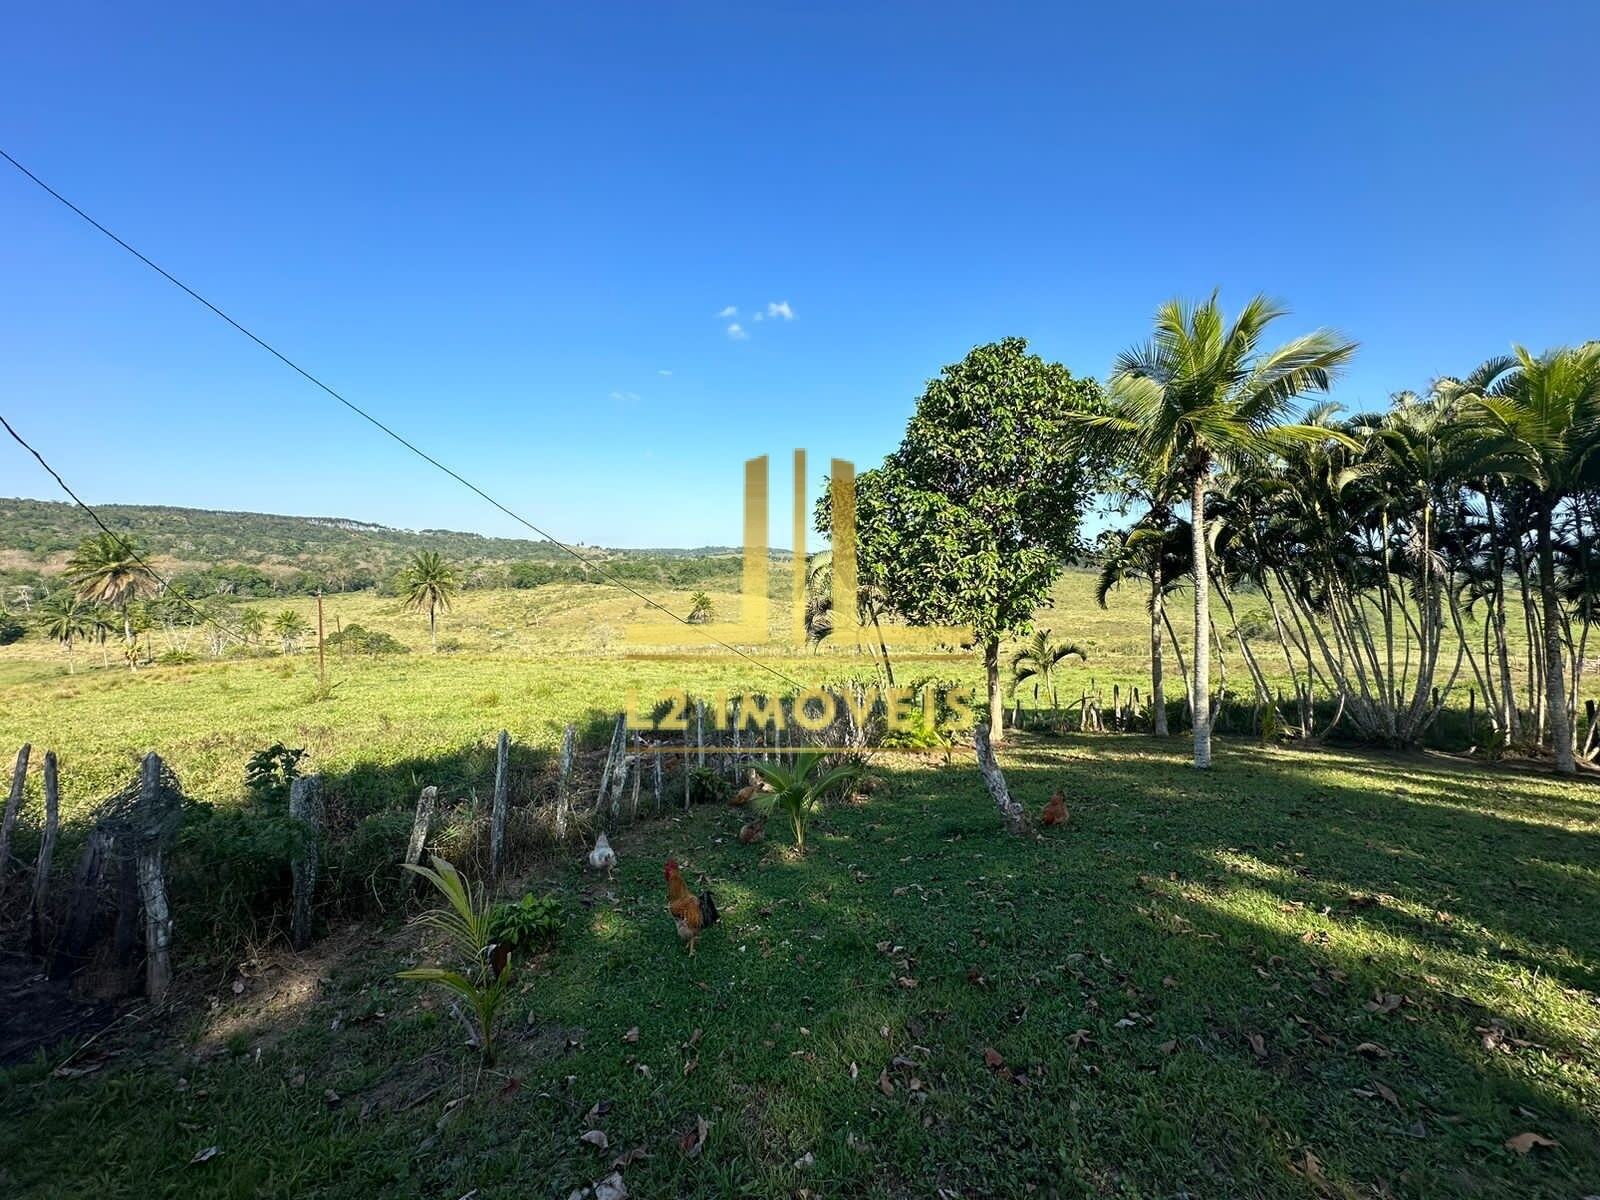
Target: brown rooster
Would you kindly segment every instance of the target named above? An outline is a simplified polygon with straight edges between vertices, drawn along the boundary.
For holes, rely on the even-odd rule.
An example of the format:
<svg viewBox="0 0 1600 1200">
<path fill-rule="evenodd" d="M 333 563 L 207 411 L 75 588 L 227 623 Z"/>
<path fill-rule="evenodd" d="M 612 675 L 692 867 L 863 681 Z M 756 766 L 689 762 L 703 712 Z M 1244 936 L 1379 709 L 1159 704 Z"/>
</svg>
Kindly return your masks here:
<svg viewBox="0 0 1600 1200">
<path fill-rule="evenodd" d="M 668 908 L 675 922 L 678 935 L 688 942 L 690 956 L 695 955 L 697 939 L 701 932 L 718 921 L 720 917 L 714 900 L 709 890 L 697 897 L 692 893 L 683 878 L 675 860 L 668 860 L 665 865 L 665 875 L 668 886 Z"/>
<path fill-rule="evenodd" d="M 1052 796 L 1041 812 L 1041 824 L 1047 827 L 1063 824 L 1068 820 L 1068 813 L 1062 792 L 1057 791 Z"/>
<path fill-rule="evenodd" d="M 738 833 L 738 839 L 741 844 L 752 844 L 764 839 L 764 822 L 760 820 L 753 820 L 744 825 Z"/>
<path fill-rule="evenodd" d="M 730 806 L 739 807 L 746 806 L 761 789 L 759 784 L 753 783 L 742 789 L 730 799 Z"/>
</svg>

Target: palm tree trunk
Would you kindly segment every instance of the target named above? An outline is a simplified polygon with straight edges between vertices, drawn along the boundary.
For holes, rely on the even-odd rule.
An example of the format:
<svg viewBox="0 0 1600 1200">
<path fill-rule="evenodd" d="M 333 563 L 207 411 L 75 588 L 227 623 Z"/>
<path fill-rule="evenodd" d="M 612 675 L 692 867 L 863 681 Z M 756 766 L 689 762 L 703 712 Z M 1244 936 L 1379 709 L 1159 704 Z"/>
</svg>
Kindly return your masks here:
<svg viewBox="0 0 1600 1200">
<path fill-rule="evenodd" d="M 1194 593 L 1193 709 L 1194 765 L 1196 769 L 1209 769 L 1211 762 L 1211 740 L 1209 678 L 1210 641 L 1211 633 L 1204 507 L 1208 467 L 1202 463 L 1194 474 L 1191 497 Z"/>
<path fill-rule="evenodd" d="M 429 609 L 430 640 L 431 652 L 437 654 L 436 626 L 436 618 L 434 605 L 430 604 Z"/>
<path fill-rule="evenodd" d="M 1561 634 L 1561 610 L 1556 586 L 1552 530 L 1553 504 L 1547 500 L 1540 504 L 1538 523 L 1538 564 L 1541 596 L 1543 605 L 1543 629 L 1545 660 L 1546 704 L 1558 773 L 1576 774 L 1571 723 L 1568 719 L 1567 700 L 1564 678 L 1565 650 Z"/>
<path fill-rule="evenodd" d="M 1003 705 L 1000 678 L 1000 640 L 998 636 L 992 636 L 985 644 L 985 663 L 987 679 L 990 736 L 991 742 L 997 743 L 1003 741 Z"/>
<path fill-rule="evenodd" d="M 1152 585 L 1150 616 L 1151 672 L 1151 702 L 1153 706 L 1153 737 L 1164 738 L 1169 735 L 1164 689 L 1163 636 L 1162 624 L 1163 608 L 1161 561 L 1158 547 L 1151 570 Z"/>
</svg>

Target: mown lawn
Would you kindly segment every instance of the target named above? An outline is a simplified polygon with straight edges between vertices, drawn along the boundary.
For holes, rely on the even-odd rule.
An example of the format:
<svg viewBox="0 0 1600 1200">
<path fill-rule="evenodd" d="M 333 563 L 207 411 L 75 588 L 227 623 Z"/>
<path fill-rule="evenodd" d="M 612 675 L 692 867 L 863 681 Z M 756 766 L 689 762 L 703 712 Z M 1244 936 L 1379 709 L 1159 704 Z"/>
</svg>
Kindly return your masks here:
<svg viewBox="0 0 1600 1200">
<path fill-rule="evenodd" d="M 1437 761 L 1222 746 L 1209 776 L 1185 767 L 1182 744 L 1080 737 L 1016 743 L 1002 757 L 1014 788 L 1035 807 L 1058 785 L 1069 795 L 1071 823 L 1035 838 L 1005 836 L 971 767 L 880 762 L 877 789 L 818 818 L 807 858 L 795 860 L 775 824 L 766 844 L 739 845 L 740 813 L 715 807 L 640 825 L 622 837 L 617 882 L 587 876 L 574 853 L 530 881 L 565 898 L 567 926 L 555 952 L 521 972 L 499 1068 L 479 1074 L 436 997 L 390 978 L 417 950 L 413 931 L 337 930 L 309 957 L 207 975 L 184 1014 L 124 1022 L 57 1075 L 65 1050 L 0 1076 L 0 1195 L 560 1197 L 609 1173 L 618 1158 L 632 1196 L 1552 1197 L 1573 1200 L 1600 1191 L 1600 793 L 1523 774 L 1475 772 Z M 689 960 L 665 915 L 660 863 L 670 855 L 709 880 L 725 916 Z M 1559 1143 L 1520 1155 L 1504 1143 L 1527 1132 Z M 679 1141 L 703 1116 L 710 1130 L 693 1158 Z M 579 1137 L 602 1130 L 604 1152 Z"/>
</svg>

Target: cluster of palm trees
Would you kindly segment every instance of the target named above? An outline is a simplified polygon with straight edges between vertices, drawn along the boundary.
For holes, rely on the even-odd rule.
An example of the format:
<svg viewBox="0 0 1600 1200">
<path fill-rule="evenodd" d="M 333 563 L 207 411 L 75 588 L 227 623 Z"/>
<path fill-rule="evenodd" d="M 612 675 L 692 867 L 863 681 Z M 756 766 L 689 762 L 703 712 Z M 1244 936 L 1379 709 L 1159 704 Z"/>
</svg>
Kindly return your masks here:
<svg viewBox="0 0 1600 1200">
<path fill-rule="evenodd" d="M 1271 613 L 1266 634 L 1283 658 L 1302 728 L 1310 733 L 1319 696 L 1333 701 L 1332 722 L 1347 721 L 1365 738 L 1399 746 L 1414 744 L 1437 717 L 1454 687 L 1470 679 L 1486 700 L 1486 717 L 1498 737 L 1530 749 L 1547 745 L 1564 773 L 1596 743 L 1596 721 L 1578 708 L 1584 663 L 1600 585 L 1600 342 L 1490 360 L 1465 378 L 1442 378 L 1424 395 L 1400 393 L 1385 413 L 1346 416 L 1326 401 L 1291 422 L 1294 402 L 1327 390 L 1356 347 L 1336 334 L 1320 330 L 1268 351 L 1261 336 L 1283 310 L 1259 297 L 1228 323 L 1213 296 L 1201 304 L 1163 306 L 1150 342 L 1120 356 L 1109 384 L 1109 412 L 1084 419 L 1081 435 L 1104 440 L 1124 469 L 1119 490 L 1141 509 L 1134 524 L 1103 540 L 1100 595 L 1130 579 L 1148 585 L 1155 722 L 1163 733 L 1162 645 L 1173 634 L 1164 601 L 1180 585 L 1192 590 L 1195 629 L 1189 663 L 1180 662 L 1193 719 L 1195 766 L 1210 765 L 1210 647 L 1232 634 L 1260 702 L 1277 715 L 1262 662 L 1232 604 L 1240 587 L 1262 594 Z M 1226 609 L 1223 633 L 1209 610 L 1213 594 Z"/>
</svg>

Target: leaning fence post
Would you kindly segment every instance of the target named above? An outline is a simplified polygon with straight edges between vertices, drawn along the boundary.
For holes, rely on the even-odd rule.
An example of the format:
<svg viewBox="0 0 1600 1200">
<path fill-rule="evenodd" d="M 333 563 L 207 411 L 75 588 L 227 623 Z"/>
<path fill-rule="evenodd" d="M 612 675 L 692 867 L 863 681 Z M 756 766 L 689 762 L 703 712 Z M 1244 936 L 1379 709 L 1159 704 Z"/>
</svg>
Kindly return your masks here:
<svg viewBox="0 0 1600 1200">
<path fill-rule="evenodd" d="M 569 723 L 565 728 L 562 745 L 560 771 L 558 786 L 556 820 L 556 838 L 558 843 L 565 840 L 568 811 L 570 803 L 570 783 L 573 770 L 575 753 L 575 726 Z"/>
<path fill-rule="evenodd" d="M 696 699 L 696 738 L 698 749 L 698 767 L 705 768 L 706 758 L 704 736 L 704 719 L 705 707 L 703 699 Z"/>
<path fill-rule="evenodd" d="M 653 747 L 652 758 L 653 785 L 655 804 L 655 811 L 658 816 L 661 812 L 663 807 L 663 776 L 661 747 Z"/>
<path fill-rule="evenodd" d="M 152 751 L 143 760 L 139 811 L 152 826 L 143 831 L 137 855 L 137 879 L 145 920 L 146 972 L 146 992 L 153 1002 L 159 1003 L 171 982 L 170 946 L 173 922 L 164 884 L 160 824 L 161 759 Z"/>
<path fill-rule="evenodd" d="M 608 752 L 608 756 L 602 774 L 595 807 L 597 814 L 604 805 L 611 789 L 613 774 L 617 767 L 619 757 L 625 750 L 625 731 L 626 713 L 618 713 Z"/>
<path fill-rule="evenodd" d="M 508 799 L 509 733 L 503 729 L 499 734 L 497 745 L 496 772 L 493 799 L 490 856 L 491 874 L 498 874 L 503 856 Z"/>
<path fill-rule="evenodd" d="M 22 800 L 31 746 L 25 742 L 17 755 L 9 795 L 0 824 L 0 880 L 3 880 L 9 861 L 11 840 Z"/>
<path fill-rule="evenodd" d="M 430 831 L 437 798 L 437 786 L 430 785 L 422 789 L 417 804 L 404 862 L 408 866 L 418 865 Z M 403 871 L 401 894 L 402 899 L 410 894 L 416 879 L 411 873 Z"/>
<path fill-rule="evenodd" d="M 36 863 L 32 902 L 30 939 L 35 953 L 41 952 L 44 946 L 43 923 L 54 850 L 58 829 L 58 811 L 59 797 L 56 753 L 47 750 L 44 760 L 43 780 L 45 813 L 43 830 Z"/>
<path fill-rule="evenodd" d="M 323 821 L 323 807 L 320 776 L 296 778 L 291 786 L 289 805 L 289 818 L 300 825 L 301 843 L 292 861 L 293 907 L 291 922 L 291 942 L 296 950 L 305 948 L 311 942 L 312 906 L 319 863 L 319 838 Z"/>
</svg>

